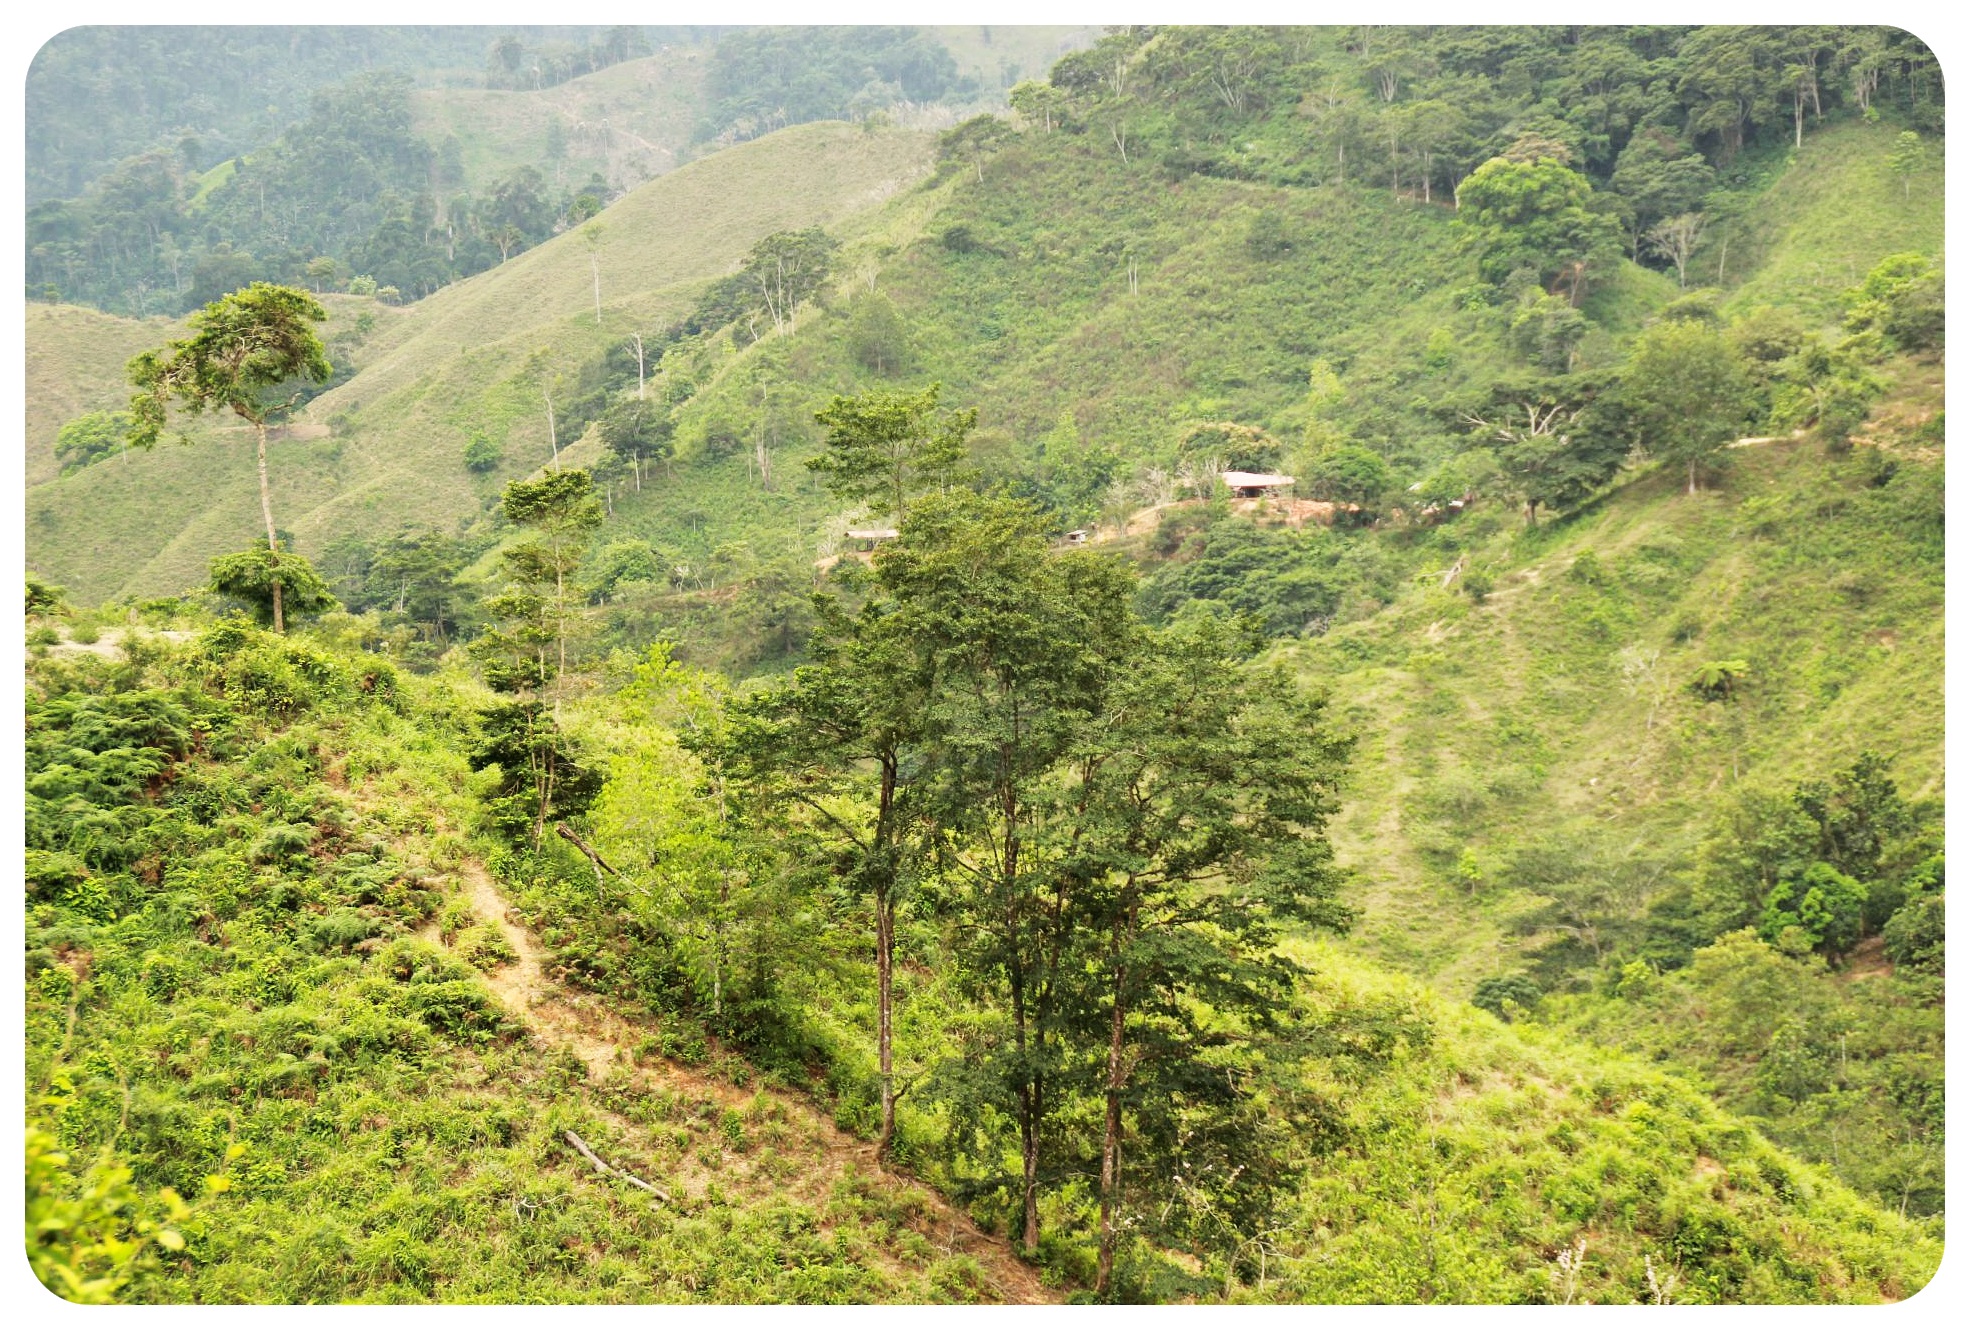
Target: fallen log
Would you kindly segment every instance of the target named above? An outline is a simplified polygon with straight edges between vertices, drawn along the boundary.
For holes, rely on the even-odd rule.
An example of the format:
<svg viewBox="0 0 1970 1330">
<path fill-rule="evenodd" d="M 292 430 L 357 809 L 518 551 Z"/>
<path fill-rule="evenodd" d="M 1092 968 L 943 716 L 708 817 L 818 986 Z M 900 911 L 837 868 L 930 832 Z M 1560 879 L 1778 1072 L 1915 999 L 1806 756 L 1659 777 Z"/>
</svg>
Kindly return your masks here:
<svg viewBox="0 0 1970 1330">
<path fill-rule="evenodd" d="M 668 1192 L 604 1161 L 571 1129 L 563 1132 L 566 1140 L 594 1165 L 602 1174 L 625 1181 L 649 1193 L 668 1204 L 674 1201 Z"/>
</svg>

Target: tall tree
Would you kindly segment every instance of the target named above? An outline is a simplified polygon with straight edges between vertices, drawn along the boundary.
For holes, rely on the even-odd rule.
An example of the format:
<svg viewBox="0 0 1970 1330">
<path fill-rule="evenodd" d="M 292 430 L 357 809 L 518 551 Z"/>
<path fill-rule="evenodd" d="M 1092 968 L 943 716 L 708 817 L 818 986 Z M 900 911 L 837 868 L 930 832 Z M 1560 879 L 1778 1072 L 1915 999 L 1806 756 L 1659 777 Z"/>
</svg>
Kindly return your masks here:
<svg viewBox="0 0 1970 1330">
<path fill-rule="evenodd" d="M 1226 1042 L 1232 1022 L 1262 1033 L 1287 1005 L 1297 967 L 1274 950 L 1279 928 L 1287 922 L 1345 929 L 1352 917 L 1337 895 L 1344 878 L 1324 834 L 1350 744 L 1327 720 L 1322 702 L 1303 695 L 1282 672 L 1252 673 L 1242 666 L 1231 629 L 1216 620 L 1192 620 L 1159 636 L 1124 669 L 1114 671 L 1099 719 L 1081 730 L 1067 761 L 1063 798 L 1075 811 L 1071 872 L 1085 958 L 1070 970 L 1085 990 L 1079 1003 L 1102 1042 L 1097 1293 L 1110 1293 L 1130 1193 L 1124 1155 L 1131 1136 L 1158 1125 L 1174 1127 L 1173 1099 L 1206 1116 L 1236 1105 L 1235 1077 L 1191 1074 Z"/>
<path fill-rule="evenodd" d="M 880 562 L 879 583 L 895 604 L 892 620 L 923 662 L 929 686 L 926 752 L 933 777 L 923 805 L 936 830 L 939 863 L 962 916 L 964 972 L 992 1010 L 1004 1013 L 1005 1037 L 980 1042 L 969 1062 L 1010 1109 L 1019 1131 L 1021 1232 L 1028 1254 L 1038 1249 L 1043 1136 L 1064 1091 L 1054 1083 L 1064 1056 L 1058 1010 L 1061 965 L 1072 961 L 1072 829 L 1054 792 L 1059 765 L 1097 713 L 1104 678 L 1141 642 L 1141 628 L 1129 608 L 1134 581 L 1120 560 L 1085 549 L 1053 554 L 1036 511 L 1022 504 L 958 494 L 921 501 L 906 525 L 905 538 Z"/>
<path fill-rule="evenodd" d="M 1564 281 L 1573 304 L 1580 304 L 1587 277 L 1618 257 L 1616 224 L 1612 218 L 1591 208 L 1592 188 L 1587 179 L 1551 154 L 1520 161 L 1509 155 L 1489 159 L 1458 186 L 1459 221 L 1473 232 L 1480 248 L 1479 271 L 1490 282 L 1504 282 L 1515 270 L 1531 273 L 1551 290 Z"/>
<path fill-rule="evenodd" d="M 507 486 L 501 508 L 507 520 L 528 530 L 528 535 L 502 552 L 508 587 L 485 601 L 485 608 L 501 621 L 471 645 L 491 688 L 511 698 L 487 709 L 480 717 L 482 739 L 469 756 L 474 769 L 497 767 L 501 777 L 488 806 L 494 826 L 517 839 L 525 831 L 537 850 L 549 819 L 582 811 L 601 790 L 601 776 L 582 762 L 579 749 L 558 726 L 553 695 L 566 670 L 568 637 L 575 613 L 572 579 L 590 532 L 601 522 L 600 505 L 586 471 L 551 472 L 536 481 L 514 481 Z"/>
<path fill-rule="evenodd" d="M 853 397 L 836 396 L 815 418 L 828 429 L 825 451 L 806 462 L 808 468 L 823 475 L 830 491 L 844 499 L 868 503 L 873 513 L 903 520 L 912 496 L 932 486 L 942 487 L 959 480 L 965 457 L 965 442 L 977 419 L 976 409 L 938 413 L 937 404 L 942 385 L 934 384 L 917 394 L 879 389 Z"/>
<path fill-rule="evenodd" d="M 1705 218 L 1702 213 L 1692 212 L 1664 218 L 1652 225 L 1643 235 L 1643 243 L 1651 252 L 1672 262 L 1677 270 L 1679 288 L 1686 288 L 1686 269 L 1703 234 Z"/>
<path fill-rule="evenodd" d="M 851 616 L 829 597 L 816 597 L 821 626 L 814 639 L 812 663 L 798 668 L 788 682 L 735 701 L 718 753 L 704 755 L 709 765 L 748 787 L 748 797 L 765 805 L 796 806 L 819 828 L 818 836 L 837 862 L 840 878 L 870 902 L 875 946 L 880 1123 L 877 1152 L 887 1154 L 895 1133 L 894 960 L 899 905 L 923 871 L 924 847 L 918 806 L 926 719 L 924 678 L 919 658 L 879 599 Z"/>
<path fill-rule="evenodd" d="M 326 311 L 311 295 L 297 289 L 259 282 L 212 302 L 191 318 L 192 336 L 170 342 L 165 349 L 143 352 L 128 363 L 128 376 L 139 391 L 132 399 L 130 442 L 147 449 L 154 446 L 167 424 L 168 406 L 174 399 L 194 416 L 208 409 L 229 409 L 256 431 L 259 491 L 268 544 L 273 630 L 284 632 L 279 542 L 272 512 L 266 453 L 268 425 L 285 417 L 302 398 L 301 383 L 326 381 L 332 372 L 320 339 L 310 325 L 326 320 Z"/>
<path fill-rule="evenodd" d="M 1659 323 L 1641 335 L 1625 372 L 1619 394 L 1634 412 L 1648 451 L 1686 467 L 1689 494 L 1697 493 L 1699 467 L 1718 453 L 1743 427 L 1754 400 L 1736 347 L 1724 334 L 1697 321 L 1677 319 Z"/>
<path fill-rule="evenodd" d="M 506 520 L 530 533 L 503 552 L 502 559 L 516 583 L 543 597 L 544 622 L 556 647 L 556 683 L 566 674 L 568 640 L 578 608 L 572 580 L 593 531 L 602 523 L 601 505 L 588 471 L 550 471 L 538 480 L 510 482 L 503 493 L 501 511 Z M 545 645 L 541 645 L 541 662 L 545 668 Z"/>
</svg>

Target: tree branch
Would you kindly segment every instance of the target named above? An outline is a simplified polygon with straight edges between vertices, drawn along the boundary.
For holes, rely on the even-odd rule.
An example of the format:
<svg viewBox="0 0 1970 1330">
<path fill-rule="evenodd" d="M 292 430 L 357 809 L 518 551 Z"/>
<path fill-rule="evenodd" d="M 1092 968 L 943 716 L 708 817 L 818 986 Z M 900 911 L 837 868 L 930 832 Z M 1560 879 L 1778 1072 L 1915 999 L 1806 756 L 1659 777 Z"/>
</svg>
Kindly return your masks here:
<svg viewBox="0 0 1970 1330">
<path fill-rule="evenodd" d="M 564 1134 L 565 1139 L 593 1164 L 600 1173 L 625 1181 L 651 1194 L 667 1204 L 673 1203 L 673 1198 L 667 1191 L 605 1162 L 573 1130 L 566 1130 Z"/>
</svg>

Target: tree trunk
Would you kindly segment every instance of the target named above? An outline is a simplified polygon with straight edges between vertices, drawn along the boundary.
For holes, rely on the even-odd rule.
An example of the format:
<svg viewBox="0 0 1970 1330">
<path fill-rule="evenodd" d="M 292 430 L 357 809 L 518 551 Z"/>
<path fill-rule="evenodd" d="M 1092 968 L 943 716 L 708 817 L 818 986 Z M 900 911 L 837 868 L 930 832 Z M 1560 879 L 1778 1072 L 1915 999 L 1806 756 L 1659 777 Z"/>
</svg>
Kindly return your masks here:
<svg viewBox="0 0 1970 1330">
<path fill-rule="evenodd" d="M 272 514 L 266 452 L 267 428 L 264 422 L 255 421 L 258 438 L 257 454 L 259 490 L 270 555 L 273 627 L 276 634 L 284 634 L 283 590 L 279 573 L 279 557 L 278 540 Z"/>
<path fill-rule="evenodd" d="M 1099 1240 L 1095 1292 L 1100 1295 L 1111 1291 L 1120 1185 L 1121 1122 L 1121 1097 L 1126 1075 L 1124 1062 L 1126 1019 L 1124 993 L 1125 969 L 1118 955 L 1113 972 L 1111 1034 L 1107 1068 L 1105 1121 L 1100 1180 Z M 1116 944 L 1119 953 L 1121 931 L 1118 924 Z"/>
<path fill-rule="evenodd" d="M 1038 1119 L 1040 1114 L 1040 1076 L 1035 1072 L 1021 1088 L 1022 1208 L 1023 1217 L 1022 1240 L 1023 1254 L 1030 1259 L 1037 1255 L 1039 1240 L 1039 1220 L 1037 1206 L 1037 1170 L 1039 1155 Z"/>
<path fill-rule="evenodd" d="M 879 887 L 876 900 L 878 991 L 878 1048 L 881 1091 L 881 1122 L 877 1144 L 878 1158 L 887 1157 L 892 1144 L 895 1127 L 895 1103 L 893 1065 L 893 1022 L 892 985 L 894 930 L 893 885 L 885 882 Z"/>
<path fill-rule="evenodd" d="M 1698 492 L 1697 479 L 1697 461 L 1693 456 L 1688 462 L 1688 494 L 1694 495 Z"/>
<path fill-rule="evenodd" d="M 881 1108 L 881 1121 L 877 1143 L 877 1158 L 887 1158 L 895 1132 L 895 1101 L 893 1059 L 893 962 L 895 907 L 895 863 L 890 853 L 897 768 L 893 753 L 883 759 L 876 832 L 871 848 L 878 877 L 874 884 L 878 993 L 878 1050 Z"/>
</svg>

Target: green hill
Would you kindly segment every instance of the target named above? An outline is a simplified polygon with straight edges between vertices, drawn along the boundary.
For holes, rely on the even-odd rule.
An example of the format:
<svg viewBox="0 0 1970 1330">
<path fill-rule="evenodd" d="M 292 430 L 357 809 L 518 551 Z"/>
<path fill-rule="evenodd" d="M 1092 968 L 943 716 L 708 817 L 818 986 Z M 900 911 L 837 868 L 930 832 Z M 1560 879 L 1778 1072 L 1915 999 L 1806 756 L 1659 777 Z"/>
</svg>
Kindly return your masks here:
<svg viewBox="0 0 1970 1330">
<path fill-rule="evenodd" d="M 54 449 L 61 425 L 90 411 L 121 410 L 129 399 L 123 365 L 140 351 L 182 332 L 182 326 L 163 319 L 144 321 L 123 318 L 80 306 L 31 304 L 25 310 L 26 379 L 25 482 L 30 488 L 54 480 L 60 471 Z"/>
<path fill-rule="evenodd" d="M 877 521 L 810 472 L 832 397 L 941 384 L 941 407 L 977 410 L 963 477 L 923 483 L 1024 501 L 1048 542 L 1115 556 L 1116 612 L 1149 639 L 1220 620 L 1236 677 L 1321 697 L 1354 745 L 1328 831 L 1360 919 L 1331 941 L 1285 929 L 1301 973 L 1274 1029 L 1195 989 L 1134 1021 L 1185 1052 L 1170 1104 L 1134 1099 L 1119 1296 L 1155 1301 L 1872 1302 L 1911 1297 L 1941 1260 L 1943 1192 L 1944 425 L 1941 83 L 1906 33 L 1841 28 L 1842 69 L 1891 71 L 1866 114 L 1863 79 L 1740 105 L 1706 82 L 1721 52 L 1772 78 L 1832 29 L 1119 29 L 1063 61 L 1009 122 L 941 134 L 828 121 L 789 128 L 682 164 L 698 72 L 680 49 L 537 92 L 421 91 L 419 133 L 455 138 L 480 182 L 564 135 L 563 173 L 663 171 L 590 222 L 406 307 L 338 295 L 326 333 L 341 374 L 273 445 L 274 513 L 348 604 L 285 641 L 215 618 L 211 595 L 168 601 L 257 530 L 248 433 L 216 420 L 175 445 L 56 477 L 51 441 L 63 420 L 122 402 L 121 362 L 173 329 L 63 305 L 29 308 L 28 564 L 86 606 L 30 621 L 30 1071 L 61 1147 L 117 1146 L 144 1193 L 196 1193 L 188 1262 L 139 1273 L 129 1297 L 160 1300 L 1062 1300 L 1095 1287 L 1106 1009 L 1063 1011 L 1051 1081 L 1041 1249 L 1013 1258 L 1021 1146 L 995 1058 L 1015 1061 L 995 957 L 975 952 L 959 812 L 907 803 L 925 847 L 894 928 L 902 1096 L 893 1171 L 876 1167 L 875 798 L 826 765 L 735 775 L 772 745 L 756 694 L 784 684 L 834 594 L 854 611 L 904 559 L 850 549 L 846 529 Z M 489 692 L 473 638 L 512 609 L 501 487 L 557 467 L 592 471 L 600 516 L 546 586 L 569 599 L 568 676 L 525 703 Z M 1646 351 L 1684 337 L 1726 378 L 1715 457 L 1679 466 L 1684 419 L 1652 402 Z M 528 764 L 557 743 L 599 800 L 506 842 L 496 820 L 521 772 L 513 718 L 531 704 Z M 825 227 L 826 276 L 770 317 L 729 279 L 763 236 Z M 1076 33 L 948 28 L 940 38 L 988 92 Z M 1550 194 L 1538 228 L 1485 221 L 1478 164 Z M 1295 500 L 1224 498 L 1224 463 L 1297 475 Z M 635 406 L 665 450 L 634 468 L 603 443 Z M 1914 253 L 1905 286 L 1844 322 L 1884 258 Z M 1688 253 L 1642 236 L 1681 212 Z M 864 623 L 926 633 L 923 607 Z M 976 755 L 942 738 L 943 779 Z"/>
<path fill-rule="evenodd" d="M 290 437 L 270 450 L 277 518 L 307 553 L 344 531 L 387 532 L 404 525 L 452 527 L 477 515 L 501 479 L 543 466 L 551 458 L 542 389 L 618 344 L 628 332 L 683 313 L 699 286 L 731 267 L 757 238 L 773 230 L 840 222 L 906 188 L 925 169 L 927 136 L 818 124 L 796 127 L 702 160 L 633 192 L 595 219 L 604 322 L 596 324 L 588 237 L 573 231 L 400 312 L 390 310 L 359 350 L 360 374 L 312 401 Z M 114 468 L 97 466 L 29 491 L 29 562 L 87 602 L 123 595 L 171 595 L 200 581 L 211 556 L 242 545 L 254 526 L 257 502 L 252 471 L 233 448 L 164 448 Z M 494 476 L 475 480 L 461 461 L 466 443 L 482 433 L 504 448 L 507 464 Z M 214 441 L 245 438 L 246 431 L 215 424 L 207 430 Z"/>
<path fill-rule="evenodd" d="M 1045 1285 L 960 1209 L 871 1159 L 851 1102 L 870 1037 L 855 970 L 807 976 L 833 994 L 834 1050 L 752 1064 L 684 1013 L 637 1000 L 669 981 L 633 961 L 657 940 L 632 904 L 477 837 L 462 723 L 483 688 L 457 672 L 420 681 L 346 645 L 348 622 L 281 640 L 247 629 L 180 621 L 179 641 L 126 624 L 104 651 L 41 647 L 30 666 L 28 1085 L 48 1149 L 80 1162 L 106 1146 L 131 1169 L 140 1214 L 167 1185 L 194 1204 L 171 1228 L 183 1258 L 126 1270 L 132 1301 L 1030 1301 L 1069 1295 L 1057 1271 Z M 1652 1301 L 1649 1261 L 1681 1301 L 1875 1301 L 1906 1297 L 1927 1281 L 1938 1241 L 1784 1154 L 1675 1078 L 1561 1038 L 1505 1025 L 1326 947 L 1305 947 L 1309 1055 L 1312 1178 L 1267 1237 L 1267 1264 L 1189 1279 L 1174 1265 L 1165 1294 L 1321 1301 Z M 118 835 L 63 838 L 53 817 L 61 773 L 87 771 L 96 821 Z M 110 720 L 162 762 L 163 794 L 116 788 Z M 639 725 L 607 698 L 581 704 L 590 724 Z M 1571 1283 L 1556 1255 L 1584 1240 L 1588 1254 Z M 937 1122 L 911 1115 L 926 1160 Z M 71 1223 L 112 1222 L 84 1208 Z"/>
<path fill-rule="evenodd" d="M 537 91 L 453 88 L 421 88 L 411 96 L 413 132 L 439 148 L 455 138 L 464 189 L 478 195 L 518 165 L 534 165 L 556 187 L 579 183 L 594 172 L 619 187 L 634 186 L 673 169 L 686 159 L 701 102 L 706 50 L 681 46 L 667 52 L 631 60 Z"/>
</svg>

